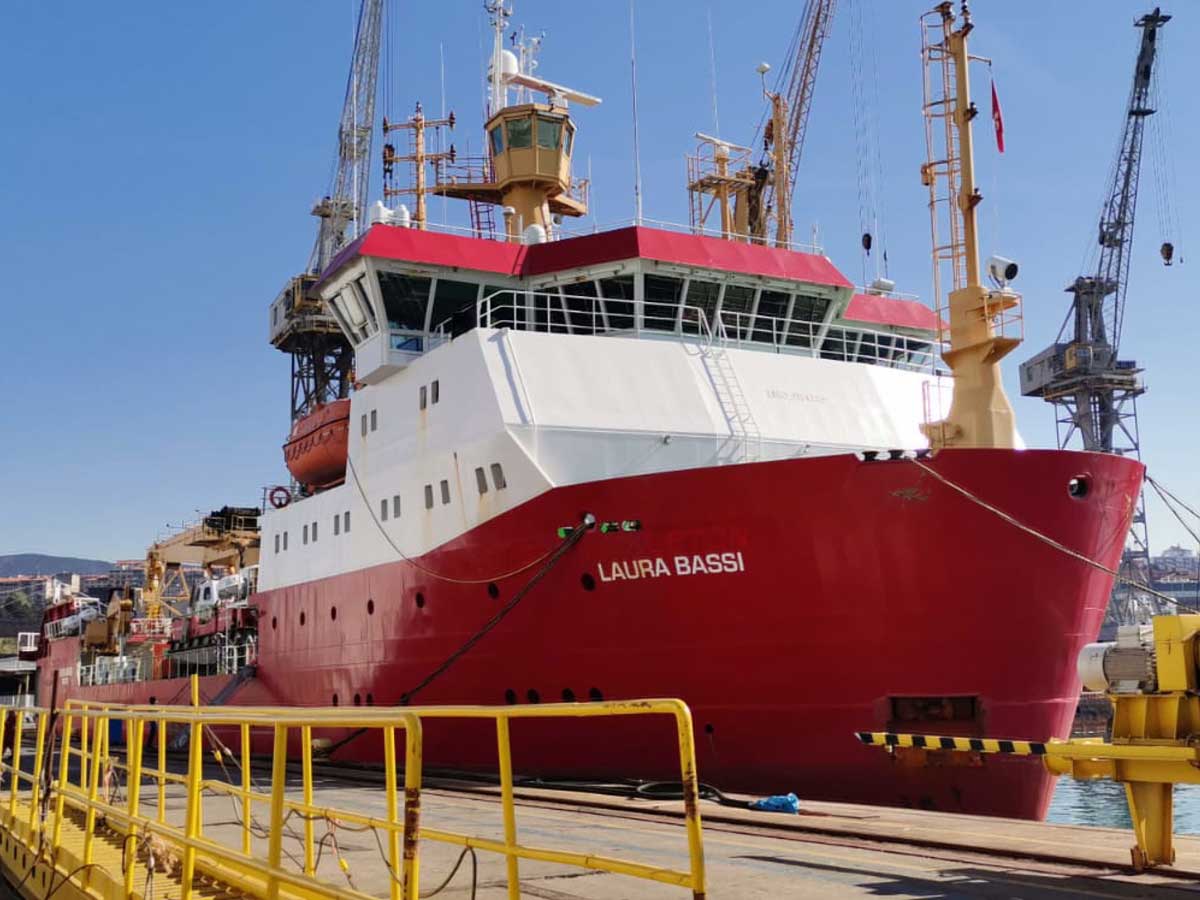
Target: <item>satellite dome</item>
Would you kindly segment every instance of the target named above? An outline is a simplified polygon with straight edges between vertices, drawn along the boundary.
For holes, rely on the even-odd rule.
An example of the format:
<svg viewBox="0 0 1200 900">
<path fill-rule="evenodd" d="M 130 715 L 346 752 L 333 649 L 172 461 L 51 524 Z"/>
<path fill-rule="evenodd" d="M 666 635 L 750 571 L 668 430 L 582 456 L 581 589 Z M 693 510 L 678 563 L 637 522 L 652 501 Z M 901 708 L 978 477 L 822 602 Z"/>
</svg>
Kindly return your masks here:
<svg viewBox="0 0 1200 900">
<path fill-rule="evenodd" d="M 519 64 L 517 56 L 510 50 L 505 49 L 501 51 L 500 57 L 501 63 L 501 72 L 504 77 L 508 77 L 519 73 Z M 493 79 L 494 62 L 489 64 L 488 71 L 488 77 L 489 81 Z"/>
</svg>

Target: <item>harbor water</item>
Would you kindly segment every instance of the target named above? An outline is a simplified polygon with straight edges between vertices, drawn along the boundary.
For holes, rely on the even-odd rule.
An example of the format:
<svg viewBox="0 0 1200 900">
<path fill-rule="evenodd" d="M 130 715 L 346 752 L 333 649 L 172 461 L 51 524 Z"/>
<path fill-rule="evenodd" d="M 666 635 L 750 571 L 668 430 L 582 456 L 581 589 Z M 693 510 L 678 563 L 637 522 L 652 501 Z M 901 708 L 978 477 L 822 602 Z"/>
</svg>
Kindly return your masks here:
<svg viewBox="0 0 1200 900">
<path fill-rule="evenodd" d="M 1110 781 L 1081 782 L 1068 778 L 1059 778 L 1046 821 L 1055 823 L 1124 828 L 1130 828 L 1131 824 L 1123 786 Z M 1175 788 L 1174 798 L 1175 814 L 1175 833 L 1180 834 L 1200 834 L 1200 785 L 1180 785 Z"/>
</svg>

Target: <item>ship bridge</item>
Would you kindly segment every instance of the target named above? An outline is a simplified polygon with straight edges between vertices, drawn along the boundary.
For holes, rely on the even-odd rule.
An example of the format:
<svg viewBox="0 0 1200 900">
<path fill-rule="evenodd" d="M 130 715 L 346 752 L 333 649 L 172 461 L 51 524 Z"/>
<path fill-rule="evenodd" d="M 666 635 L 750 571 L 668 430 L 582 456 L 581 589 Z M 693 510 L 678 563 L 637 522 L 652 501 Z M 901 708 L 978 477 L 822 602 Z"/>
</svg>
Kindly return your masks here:
<svg viewBox="0 0 1200 900">
<path fill-rule="evenodd" d="M 861 292 L 823 255 L 636 226 L 535 244 L 496 241 L 378 223 L 335 260 L 316 289 L 354 348 L 358 382 L 377 383 L 442 343 L 477 326 L 571 334 L 608 334 L 655 339 L 688 339 L 769 351 L 930 371 L 935 363 L 936 314 L 917 300 L 879 292 Z"/>
</svg>

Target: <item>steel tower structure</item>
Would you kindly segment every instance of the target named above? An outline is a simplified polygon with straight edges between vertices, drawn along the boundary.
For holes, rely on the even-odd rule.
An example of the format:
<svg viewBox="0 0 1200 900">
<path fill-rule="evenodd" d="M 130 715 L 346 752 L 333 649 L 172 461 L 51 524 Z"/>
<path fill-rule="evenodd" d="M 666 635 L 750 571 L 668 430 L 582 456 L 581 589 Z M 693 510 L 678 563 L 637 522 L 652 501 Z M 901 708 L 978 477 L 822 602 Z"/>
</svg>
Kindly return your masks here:
<svg viewBox="0 0 1200 900">
<path fill-rule="evenodd" d="M 362 0 L 356 30 L 353 55 L 338 129 L 337 162 L 328 192 L 311 209 L 320 221 L 318 232 L 305 272 L 290 279 L 271 306 L 269 328 L 271 344 L 292 356 L 290 416 L 293 422 L 320 404 L 348 396 L 353 362 L 352 348 L 336 324 L 310 290 L 340 249 L 362 233 L 365 223 L 383 16 L 383 0 Z"/>
<path fill-rule="evenodd" d="M 1022 395 L 1041 397 L 1055 406 L 1058 443 L 1064 450 L 1078 434 L 1084 450 L 1141 457 L 1136 398 L 1146 391 L 1136 362 L 1119 358 L 1119 345 L 1126 303 L 1144 131 L 1148 117 L 1154 113 L 1152 91 L 1158 29 L 1171 19 L 1157 8 L 1134 23 L 1141 33 L 1131 89 L 1121 137 L 1098 227 L 1099 259 L 1093 274 L 1081 275 L 1065 289 L 1072 295 L 1071 309 L 1055 343 L 1020 366 Z M 1149 565 L 1149 548 L 1143 499 L 1140 495 L 1122 568 Z M 1108 613 L 1109 621 L 1137 621 L 1146 612 L 1131 594 L 1118 602 L 1115 594 Z"/>
</svg>

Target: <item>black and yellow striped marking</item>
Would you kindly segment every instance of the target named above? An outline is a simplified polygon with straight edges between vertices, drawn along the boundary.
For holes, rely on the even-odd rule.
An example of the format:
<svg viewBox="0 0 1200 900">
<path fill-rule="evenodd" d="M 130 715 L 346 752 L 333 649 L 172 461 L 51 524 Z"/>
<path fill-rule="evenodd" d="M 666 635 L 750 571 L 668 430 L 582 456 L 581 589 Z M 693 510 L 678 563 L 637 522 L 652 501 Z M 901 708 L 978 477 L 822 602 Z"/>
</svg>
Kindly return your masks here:
<svg viewBox="0 0 1200 900">
<path fill-rule="evenodd" d="M 1033 741 L 903 734 L 880 732 L 857 732 L 856 736 L 861 743 L 869 746 L 908 747 L 922 749 L 1008 754 L 1030 756 L 1044 756 L 1046 752 L 1046 743 Z"/>
</svg>

